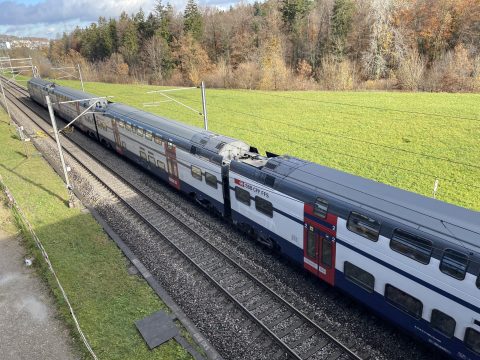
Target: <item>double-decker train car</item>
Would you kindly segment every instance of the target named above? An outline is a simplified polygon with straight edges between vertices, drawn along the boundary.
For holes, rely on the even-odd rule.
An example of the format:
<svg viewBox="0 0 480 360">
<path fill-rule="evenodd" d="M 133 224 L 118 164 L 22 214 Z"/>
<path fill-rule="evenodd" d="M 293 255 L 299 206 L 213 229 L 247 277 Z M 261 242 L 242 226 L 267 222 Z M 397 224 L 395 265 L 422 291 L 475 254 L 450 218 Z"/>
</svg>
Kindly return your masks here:
<svg viewBox="0 0 480 360">
<path fill-rule="evenodd" d="M 260 241 L 281 251 L 314 275 L 349 294 L 412 334 L 458 359 L 478 359 L 480 352 L 480 215 L 475 212 L 289 156 L 268 158 L 257 156 L 232 160 L 230 167 L 231 215 L 235 223 L 260 237 Z"/>
<path fill-rule="evenodd" d="M 56 85 L 41 79 L 31 79 L 28 85 L 32 99 L 46 107 L 45 95 L 50 95 L 55 113 L 67 120 L 72 120 L 96 101 L 94 112 L 89 112 L 75 121 L 75 126 L 120 154 L 136 162 L 177 189 L 193 196 L 201 203 L 213 209 L 223 216 L 229 216 L 230 206 L 228 192 L 228 161 L 250 150 L 249 146 L 243 142 L 158 116 L 119 103 L 109 103 L 90 94 Z M 75 101 L 70 103 L 60 104 L 62 101 Z"/>
<path fill-rule="evenodd" d="M 195 196 L 197 200 L 213 209 L 264 244 L 279 251 L 320 279 L 340 289 L 418 338 L 443 351 L 455 359 L 480 360 L 480 214 L 469 210 L 289 156 L 262 156 L 246 143 L 147 113 L 124 105 L 94 100 L 95 96 L 63 87 L 38 79 L 29 81 L 29 91 L 34 100 L 45 106 L 45 95 L 51 95 L 56 113 L 67 120 L 73 119 L 90 105 L 95 104 L 95 111 L 80 118 L 75 126 L 120 154 L 129 158 L 181 191 Z M 61 105 L 58 101 L 83 100 Z"/>
</svg>

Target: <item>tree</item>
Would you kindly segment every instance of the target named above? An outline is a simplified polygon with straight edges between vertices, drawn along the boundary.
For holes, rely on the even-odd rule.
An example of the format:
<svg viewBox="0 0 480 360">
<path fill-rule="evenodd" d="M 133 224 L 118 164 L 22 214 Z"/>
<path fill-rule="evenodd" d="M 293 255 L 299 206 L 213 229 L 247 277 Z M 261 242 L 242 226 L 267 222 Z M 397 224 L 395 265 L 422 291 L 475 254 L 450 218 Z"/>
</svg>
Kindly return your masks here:
<svg viewBox="0 0 480 360">
<path fill-rule="evenodd" d="M 143 55 L 144 61 L 145 63 L 151 71 L 153 75 L 154 80 L 158 81 L 163 79 L 168 78 L 174 66 L 171 51 L 166 40 L 161 36 L 157 34 L 152 37 L 146 42 Z"/>
<path fill-rule="evenodd" d="M 124 31 L 121 41 L 120 52 L 123 56 L 126 62 L 130 67 L 136 63 L 138 59 L 138 53 L 139 47 L 137 35 L 137 30 L 135 25 L 133 21 L 129 21 Z"/>
<path fill-rule="evenodd" d="M 203 25 L 202 16 L 199 11 L 195 0 L 188 0 L 184 13 L 184 29 L 185 33 L 190 33 L 195 40 L 200 40 L 202 35 Z"/>
<path fill-rule="evenodd" d="M 307 0 L 282 0 L 280 6 L 280 10 L 282 14 L 282 18 L 288 32 L 293 32 L 297 30 L 298 23 L 307 15 L 310 10 L 313 1 Z"/>
<path fill-rule="evenodd" d="M 259 87 L 263 89 L 270 89 L 277 90 L 285 88 L 288 75 L 288 70 L 284 61 L 280 39 L 275 36 L 271 36 L 264 45 L 261 63 L 262 75 L 260 80 Z"/>
<path fill-rule="evenodd" d="M 363 57 L 363 66 L 366 74 L 369 78 L 378 79 L 385 77 L 389 69 L 389 63 L 395 64 L 395 56 L 401 56 L 403 44 L 398 43 L 401 39 L 393 25 L 392 18 L 394 7 L 394 0 L 371 0 L 371 9 L 370 13 L 371 21 L 371 30 L 369 46 Z"/>
<path fill-rule="evenodd" d="M 280 6 L 285 32 L 289 40 L 289 49 L 286 50 L 290 53 L 290 63 L 291 67 L 295 66 L 304 53 L 304 49 L 308 47 L 309 39 L 309 20 L 308 15 L 312 6 L 312 0 L 282 0 Z"/>
<path fill-rule="evenodd" d="M 166 40 L 170 44 L 173 39 L 173 35 L 171 29 L 171 24 L 173 23 L 174 13 L 172 5 L 169 2 L 165 7 L 160 0 L 155 4 L 155 16 L 158 22 L 158 27 L 156 33 Z"/>
<path fill-rule="evenodd" d="M 345 54 L 345 50 L 346 40 L 349 33 L 352 27 L 352 21 L 355 8 L 355 5 L 352 0 L 335 0 L 333 8 L 332 21 L 332 28 L 331 49 L 337 56 L 341 57 Z"/>
<path fill-rule="evenodd" d="M 210 60 L 206 52 L 194 38 L 190 33 L 181 38 L 179 42 L 175 44 L 175 56 L 179 62 L 179 67 L 186 81 L 193 85 L 199 85 L 205 73 L 210 69 L 211 65 Z"/>
</svg>

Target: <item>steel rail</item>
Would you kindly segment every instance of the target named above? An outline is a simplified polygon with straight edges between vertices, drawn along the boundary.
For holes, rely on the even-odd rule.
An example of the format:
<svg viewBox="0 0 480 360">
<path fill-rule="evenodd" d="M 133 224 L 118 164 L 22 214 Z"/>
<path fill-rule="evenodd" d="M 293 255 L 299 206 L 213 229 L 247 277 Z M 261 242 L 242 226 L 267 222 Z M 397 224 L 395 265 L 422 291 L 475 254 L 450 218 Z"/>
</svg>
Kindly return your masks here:
<svg viewBox="0 0 480 360">
<path fill-rule="evenodd" d="M 227 254 L 215 246 L 196 230 L 183 223 L 179 218 L 164 206 L 155 201 L 144 191 L 140 189 L 134 184 L 116 171 L 110 166 L 99 161 L 89 150 L 69 139 L 69 141 L 78 146 L 91 157 L 93 161 L 99 162 L 104 167 L 111 173 L 118 177 L 123 183 L 131 187 L 134 192 L 142 196 L 145 200 L 181 225 L 183 229 L 191 234 L 205 245 L 224 259 L 232 266 L 237 269 L 244 275 L 272 297 L 274 301 L 276 301 L 285 307 L 302 320 L 328 339 L 343 352 L 351 358 L 357 360 L 363 359 L 314 321 L 304 314 L 293 305 L 253 275 L 249 271 L 239 264 Z M 156 227 L 152 222 L 147 219 L 115 190 L 86 166 L 71 152 L 67 149 L 65 149 L 80 165 L 94 177 L 105 187 L 118 198 L 158 234 L 169 243 L 188 260 L 210 281 L 251 318 L 284 349 L 286 353 L 296 359 L 305 360 L 292 349 L 280 338 L 263 322 L 252 313 L 225 288 L 218 282 L 191 257 L 179 247 Z M 16 87 L 26 96 L 29 96 L 27 90 L 16 83 Z M 35 110 L 23 101 L 19 100 L 25 106 L 35 113 Z M 27 116 L 39 126 L 42 127 L 36 120 L 26 114 Z M 53 136 L 47 131 L 46 131 L 51 138 Z M 13 97 L 15 95 L 8 90 Z M 310 336 L 304 340 L 309 340 Z M 302 325 L 297 326 L 299 329 Z M 330 345 L 326 344 L 323 347 Z"/>
</svg>

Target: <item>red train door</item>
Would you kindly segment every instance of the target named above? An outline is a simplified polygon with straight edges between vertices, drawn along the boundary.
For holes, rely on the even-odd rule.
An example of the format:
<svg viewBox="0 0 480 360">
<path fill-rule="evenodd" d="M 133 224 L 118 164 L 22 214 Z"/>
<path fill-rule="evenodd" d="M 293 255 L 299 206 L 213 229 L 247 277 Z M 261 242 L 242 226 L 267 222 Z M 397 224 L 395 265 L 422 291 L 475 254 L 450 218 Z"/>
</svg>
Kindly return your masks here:
<svg viewBox="0 0 480 360">
<path fill-rule="evenodd" d="M 174 187 L 177 189 L 180 189 L 180 183 L 178 170 L 178 166 L 176 156 L 176 148 L 174 144 L 170 142 L 169 141 L 166 145 L 166 150 L 165 150 L 167 161 L 167 171 L 169 175 L 169 183 Z"/>
<path fill-rule="evenodd" d="M 312 205 L 305 205 L 304 232 L 304 268 L 328 283 L 334 286 L 335 278 L 335 261 L 336 243 L 335 239 L 336 233 L 336 216 L 328 214 L 323 219 L 314 214 Z"/>
<path fill-rule="evenodd" d="M 119 131 L 117 123 L 118 122 L 114 119 L 111 120 L 112 126 L 115 142 L 115 146 L 116 150 L 119 154 L 123 154 L 123 149 L 121 145 L 121 140 Z"/>
</svg>

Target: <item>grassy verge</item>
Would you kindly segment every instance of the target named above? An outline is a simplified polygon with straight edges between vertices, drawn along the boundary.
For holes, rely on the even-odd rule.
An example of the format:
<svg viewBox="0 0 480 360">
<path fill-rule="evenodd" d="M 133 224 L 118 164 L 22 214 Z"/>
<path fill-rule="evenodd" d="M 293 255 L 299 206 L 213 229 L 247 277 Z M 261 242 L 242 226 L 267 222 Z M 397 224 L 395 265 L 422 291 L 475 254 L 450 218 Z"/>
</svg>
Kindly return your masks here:
<svg viewBox="0 0 480 360">
<path fill-rule="evenodd" d="M 69 209 L 66 205 L 67 193 L 62 181 L 40 156 L 25 157 L 23 144 L 15 138 L 11 129 L 6 123 L 6 114 L 0 111 L 0 173 L 5 183 L 23 209 L 49 254 L 52 263 L 69 297 L 84 332 L 97 355 L 102 359 L 189 359 L 190 355 L 173 340 L 151 352 L 135 328 L 134 322 L 164 307 L 162 303 L 142 278 L 127 274 L 126 261 L 121 252 L 102 230 L 93 218 L 77 209 Z M 26 233 L 28 251 L 36 255 L 40 273 L 52 288 L 62 316 L 72 329 L 72 334 L 76 334 L 73 323 L 59 290 L 35 247 Z M 11 224 L 0 215 L 0 226 L 10 228 Z M 78 345 L 85 357 L 89 355 L 82 346 Z M 29 154 L 35 154 L 33 146 L 29 144 Z"/>
<path fill-rule="evenodd" d="M 209 128 L 213 131 L 241 139 L 259 148 L 279 154 L 287 153 L 351 173 L 431 197 L 435 179 L 439 178 L 438 199 L 480 211 L 480 186 L 477 180 L 480 176 L 480 94 L 414 93 L 388 92 L 329 92 L 321 91 L 287 92 L 226 90 L 207 89 L 207 100 L 209 119 Z M 127 85 L 96 83 L 85 83 L 86 91 L 102 96 L 113 95 L 113 101 L 126 103 L 144 110 L 201 127 L 204 123 L 201 116 L 173 102 L 160 102 L 166 99 L 157 94 L 145 94 L 161 88 L 144 85 Z M 201 110 L 200 89 L 167 93 L 175 98 L 196 109 Z M 59 81 L 63 85 L 80 88 L 79 81 Z M 144 107 L 146 103 L 159 102 L 155 107 Z"/>
</svg>

